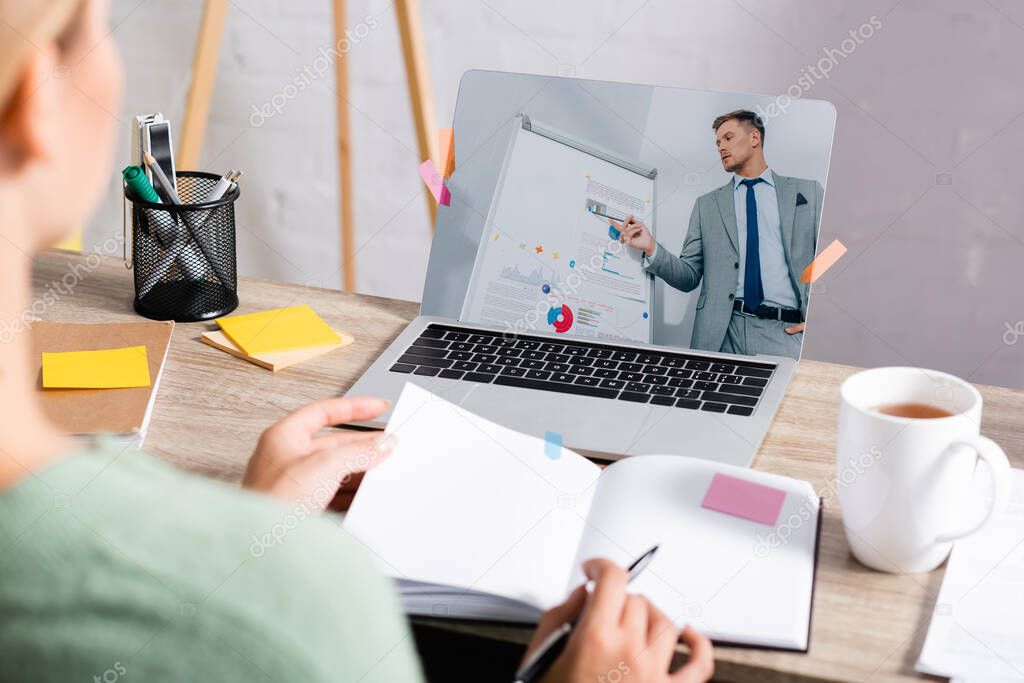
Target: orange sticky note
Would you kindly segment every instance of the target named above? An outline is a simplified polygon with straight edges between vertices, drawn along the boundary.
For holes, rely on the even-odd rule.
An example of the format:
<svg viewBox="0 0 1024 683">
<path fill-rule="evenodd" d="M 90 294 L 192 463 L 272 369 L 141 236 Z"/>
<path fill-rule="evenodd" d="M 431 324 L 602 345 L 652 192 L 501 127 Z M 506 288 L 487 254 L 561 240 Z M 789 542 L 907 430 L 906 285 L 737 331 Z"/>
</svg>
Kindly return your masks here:
<svg viewBox="0 0 1024 683">
<path fill-rule="evenodd" d="M 823 275 L 842 255 L 846 253 L 847 249 L 839 240 L 834 240 L 831 244 L 818 255 L 803 271 L 801 281 L 804 283 L 813 283 Z"/>
<path fill-rule="evenodd" d="M 145 346 L 85 351 L 42 353 L 42 387 L 48 389 L 97 389 L 147 387 L 151 384 Z"/>
<path fill-rule="evenodd" d="M 454 137 L 452 128 L 441 128 L 439 131 L 439 141 L 440 165 L 441 173 L 444 178 L 450 178 L 454 171 L 455 160 L 454 151 Z"/>
</svg>

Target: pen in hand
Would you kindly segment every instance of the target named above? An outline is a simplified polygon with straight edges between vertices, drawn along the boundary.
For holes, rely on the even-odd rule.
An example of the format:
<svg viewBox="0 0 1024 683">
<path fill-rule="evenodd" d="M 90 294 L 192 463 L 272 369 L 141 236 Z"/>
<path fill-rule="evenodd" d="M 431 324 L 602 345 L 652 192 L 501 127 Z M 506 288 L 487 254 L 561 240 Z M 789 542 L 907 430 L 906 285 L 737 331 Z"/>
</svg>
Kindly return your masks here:
<svg viewBox="0 0 1024 683">
<path fill-rule="evenodd" d="M 538 646 L 532 655 L 524 662 L 515 675 L 515 683 L 532 683 L 544 675 L 565 649 L 571 635 L 580 618 L 579 614 L 569 622 L 564 623 L 547 636 Z M 655 545 L 638 557 L 627 569 L 629 583 L 649 565 L 659 547 Z"/>
</svg>

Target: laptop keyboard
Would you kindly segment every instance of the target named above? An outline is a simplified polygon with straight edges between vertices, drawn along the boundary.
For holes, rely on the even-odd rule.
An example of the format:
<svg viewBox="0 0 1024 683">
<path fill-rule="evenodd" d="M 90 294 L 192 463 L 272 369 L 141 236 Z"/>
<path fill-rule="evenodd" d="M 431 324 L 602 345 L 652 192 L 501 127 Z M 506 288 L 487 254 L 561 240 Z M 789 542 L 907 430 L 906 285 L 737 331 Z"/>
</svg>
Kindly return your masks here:
<svg viewBox="0 0 1024 683">
<path fill-rule="evenodd" d="M 576 340 L 566 341 L 522 335 L 506 336 L 501 333 L 432 324 L 425 328 L 389 371 L 532 389 L 745 416 L 752 414 L 775 368 L 772 364 L 741 360 L 709 358 L 696 355 L 638 350 Z"/>
</svg>

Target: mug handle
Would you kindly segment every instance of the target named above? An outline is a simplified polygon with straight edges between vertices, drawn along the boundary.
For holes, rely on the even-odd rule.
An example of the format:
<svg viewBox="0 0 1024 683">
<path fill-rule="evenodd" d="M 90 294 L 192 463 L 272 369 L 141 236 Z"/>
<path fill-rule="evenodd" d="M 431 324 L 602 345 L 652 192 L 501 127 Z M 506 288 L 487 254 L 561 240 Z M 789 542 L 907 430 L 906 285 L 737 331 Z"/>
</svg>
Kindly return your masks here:
<svg viewBox="0 0 1024 683">
<path fill-rule="evenodd" d="M 1003 450 L 993 441 L 986 437 L 978 435 L 969 435 L 952 441 L 946 449 L 960 445 L 976 450 L 978 458 L 984 461 L 991 470 L 991 501 L 985 514 L 979 521 L 959 530 L 949 533 L 938 535 L 935 540 L 938 543 L 946 543 L 972 534 L 979 530 L 989 521 L 996 509 L 1002 506 L 1008 494 L 1008 486 L 1010 471 L 1010 466 Z"/>
</svg>

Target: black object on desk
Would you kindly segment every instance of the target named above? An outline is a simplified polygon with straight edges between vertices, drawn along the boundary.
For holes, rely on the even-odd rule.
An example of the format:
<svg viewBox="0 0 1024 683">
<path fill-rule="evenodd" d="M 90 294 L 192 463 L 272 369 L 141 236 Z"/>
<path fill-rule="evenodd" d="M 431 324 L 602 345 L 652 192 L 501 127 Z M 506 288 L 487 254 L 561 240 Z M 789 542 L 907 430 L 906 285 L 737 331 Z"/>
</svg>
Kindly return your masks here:
<svg viewBox="0 0 1024 683">
<path fill-rule="evenodd" d="M 135 294 L 133 305 L 136 312 L 148 318 L 181 322 L 192 322 L 217 318 L 231 312 L 238 306 L 236 245 L 234 204 L 240 193 L 238 186 L 234 186 L 220 199 L 208 202 L 203 201 L 222 178 L 217 174 L 192 171 L 177 172 L 177 189 L 181 204 L 147 202 L 135 196 L 126 188 L 124 197 L 132 203 L 131 220 L 132 267 L 134 272 Z"/>
</svg>

